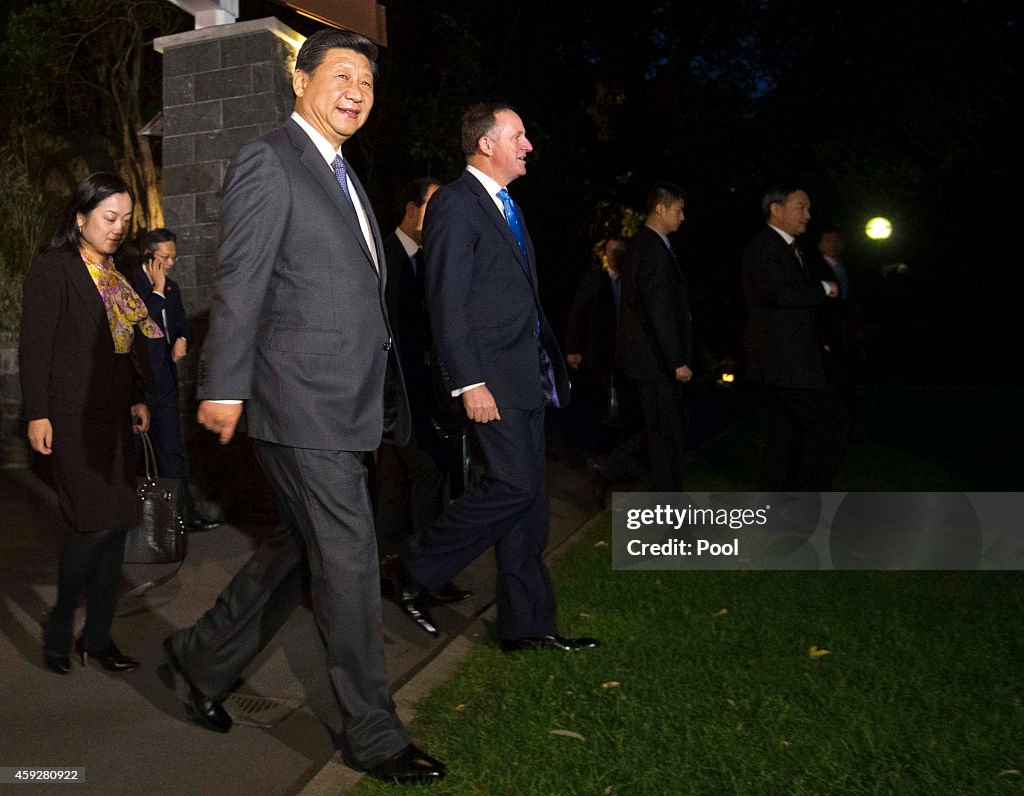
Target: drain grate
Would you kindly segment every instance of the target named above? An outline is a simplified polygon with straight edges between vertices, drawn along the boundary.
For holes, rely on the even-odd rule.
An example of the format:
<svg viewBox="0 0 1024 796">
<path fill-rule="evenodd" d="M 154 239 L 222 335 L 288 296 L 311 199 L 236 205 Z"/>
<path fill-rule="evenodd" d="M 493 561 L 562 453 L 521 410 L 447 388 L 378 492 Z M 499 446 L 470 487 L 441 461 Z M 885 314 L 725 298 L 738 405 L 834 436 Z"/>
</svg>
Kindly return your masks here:
<svg viewBox="0 0 1024 796">
<path fill-rule="evenodd" d="M 234 721 L 240 725 L 257 727 L 265 729 L 273 727 L 282 721 L 304 703 L 300 700 L 247 694 L 231 693 L 222 702 L 223 706 L 231 716 Z"/>
</svg>

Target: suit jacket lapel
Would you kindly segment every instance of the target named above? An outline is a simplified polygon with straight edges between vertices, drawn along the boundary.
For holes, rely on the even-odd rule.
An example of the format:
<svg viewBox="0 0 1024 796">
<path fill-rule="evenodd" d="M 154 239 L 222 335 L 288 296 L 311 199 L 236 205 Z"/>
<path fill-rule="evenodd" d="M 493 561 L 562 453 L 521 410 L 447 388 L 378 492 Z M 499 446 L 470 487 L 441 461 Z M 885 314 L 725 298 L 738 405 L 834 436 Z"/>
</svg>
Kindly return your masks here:
<svg viewBox="0 0 1024 796">
<path fill-rule="evenodd" d="M 324 191 L 334 207 L 338 209 L 339 214 L 359 244 L 369 261 L 369 266 L 373 268 L 373 261 L 353 205 L 345 197 L 331 168 L 326 162 L 317 147 L 301 128 L 290 118 L 285 124 L 293 145 L 302 152 L 300 160 L 304 167 L 308 169 Z M 357 186 L 364 208 L 370 207 L 353 172 L 349 169 L 347 173 L 352 183 Z M 375 238 L 379 241 L 379 233 L 374 232 Z"/>
<path fill-rule="evenodd" d="M 534 290 L 536 292 L 536 283 L 532 273 L 532 262 L 528 263 L 522 252 L 505 216 L 497 207 L 493 198 L 489 196 L 479 180 L 467 171 L 463 173 L 463 179 L 467 179 L 471 189 L 476 194 L 478 202 L 486 214 L 492 221 L 511 249 L 516 259 Z M 528 251 L 532 251 L 532 242 L 524 221 L 523 228 Z"/>
<path fill-rule="evenodd" d="M 103 300 L 85 264 L 77 252 L 69 253 L 67 264 L 71 282 L 79 296 L 87 307 L 89 316 L 102 328 L 110 328 Z"/>
</svg>

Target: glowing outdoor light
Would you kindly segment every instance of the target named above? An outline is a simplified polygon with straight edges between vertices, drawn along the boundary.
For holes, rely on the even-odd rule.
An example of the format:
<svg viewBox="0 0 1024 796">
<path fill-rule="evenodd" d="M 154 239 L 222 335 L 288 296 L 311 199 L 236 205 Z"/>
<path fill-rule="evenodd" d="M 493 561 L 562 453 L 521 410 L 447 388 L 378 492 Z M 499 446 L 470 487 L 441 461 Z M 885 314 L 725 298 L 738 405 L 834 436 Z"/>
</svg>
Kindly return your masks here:
<svg viewBox="0 0 1024 796">
<path fill-rule="evenodd" d="M 890 221 L 883 217 L 876 217 L 869 220 L 866 225 L 865 230 L 866 236 L 873 240 L 884 240 L 889 238 L 892 233 L 892 225 Z"/>
<path fill-rule="evenodd" d="M 723 383 L 733 383 L 735 380 L 735 375 L 732 373 L 725 372 L 721 374 L 721 379 Z"/>
</svg>

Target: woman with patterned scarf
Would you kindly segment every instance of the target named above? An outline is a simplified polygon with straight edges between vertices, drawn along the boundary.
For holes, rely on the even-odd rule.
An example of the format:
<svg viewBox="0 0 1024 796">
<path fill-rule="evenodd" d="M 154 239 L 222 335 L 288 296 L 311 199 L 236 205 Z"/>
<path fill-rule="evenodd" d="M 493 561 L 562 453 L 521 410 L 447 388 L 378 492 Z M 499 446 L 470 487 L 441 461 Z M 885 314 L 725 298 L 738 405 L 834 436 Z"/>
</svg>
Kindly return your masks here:
<svg viewBox="0 0 1024 796">
<path fill-rule="evenodd" d="M 126 531 L 138 523 L 132 431 L 146 431 L 150 417 L 143 400 L 149 365 L 138 336 L 160 337 L 161 329 L 148 318 L 145 305 L 114 265 L 114 256 L 129 233 L 134 197 L 128 185 L 114 173 L 93 173 L 74 189 L 63 210 L 60 225 L 48 247 L 37 257 L 25 277 L 20 345 L 20 373 L 29 441 L 34 451 L 52 458 L 54 483 L 62 513 L 73 532 L 60 559 L 56 603 L 44 628 L 44 662 L 54 673 L 69 674 L 74 618 L 80 594 L 86 594 L 85 629 L 73 646 L 84 665 L 90 655 L 110 671 L 126 672 L 140 665 L 117 648 L 110 634 L 120 584 Z"/>
</svg>

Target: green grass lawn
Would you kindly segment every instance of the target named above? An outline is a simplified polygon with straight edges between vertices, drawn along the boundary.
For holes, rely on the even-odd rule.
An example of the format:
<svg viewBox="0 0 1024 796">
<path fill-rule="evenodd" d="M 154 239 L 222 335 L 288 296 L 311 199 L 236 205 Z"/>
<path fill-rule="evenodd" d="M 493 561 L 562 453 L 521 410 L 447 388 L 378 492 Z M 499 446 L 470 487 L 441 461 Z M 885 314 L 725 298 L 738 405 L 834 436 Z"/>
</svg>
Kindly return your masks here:
<svg viewBox="0 0 1024 796">
<path fill-rule="evenodd" d="M 413 733 L 426 749 L 449 763 L 449 779 L 428 792 L 450 794 L 1024 794 L 1024 638 L 1021 627 L 1024 580 L 1019 573 L 683 572 L 612 571 L 610 562 L 611 522 L 608 515 L 553 568 L 564 634 L 598 636 L 603 646 L 578 654 L 525 653 L 505 656 L 493 646 L 480 646 L 459 674 L 421 704 Z M 1021 424 L 1009 410 L 1022 404 L 1017 392 L 879 390 L 870 396 L 842 477 L 841 489 L 1005 489 L 1021 473 Z M 701 489 L 728 489 L 729 473 L 748 467 L 749 446 L 740 426 L 704 451 Z M 970 430 L 971 421 L 987 423 L 1013 419 L 1012 431 Z M 365 781 L 355 791 L 361 794 L 394 792 L 387 786 Z M 985 447 L 999 441 L 1011 450 L 996 461 Z"/>
</svg>

